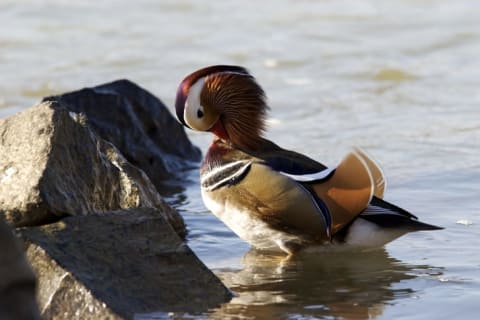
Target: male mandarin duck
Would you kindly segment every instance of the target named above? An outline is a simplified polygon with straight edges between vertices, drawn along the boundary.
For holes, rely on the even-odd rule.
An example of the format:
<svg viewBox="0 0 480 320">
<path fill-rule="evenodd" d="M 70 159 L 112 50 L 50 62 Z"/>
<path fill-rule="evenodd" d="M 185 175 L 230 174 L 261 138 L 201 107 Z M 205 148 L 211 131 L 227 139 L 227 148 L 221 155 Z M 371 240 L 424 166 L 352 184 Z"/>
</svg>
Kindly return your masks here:
<svg viewBox="0 0 480 320">
<path fill-rule="evenodd" d="M 419 221 L 414 215 L 381 199 L 385 191 L 385 178 L 379 166 L 361 150 L 357 149 L 347 155 L 336 168 L 329 168 L 302 154 L 283 149 L 262 136 L 265 129 L 265 119 L 268 108 L 264 91 L 246 69 L 238 66 L 217 65 L 201 69 L 187 76 L 180 84 L 176 98 L 176 113 L 180 122 L 191 129 L 212 132 L 214 137 L 200 168 L 202 198 L 207 208 L 212 212 L 240 237 L 258 249 L 271 250 L 283 250 L 289 255 L 305 248 L 329 244 L 350 245 L 361 247 L 379 247 L 410 231 L 442 229 Z"/>
</svg>

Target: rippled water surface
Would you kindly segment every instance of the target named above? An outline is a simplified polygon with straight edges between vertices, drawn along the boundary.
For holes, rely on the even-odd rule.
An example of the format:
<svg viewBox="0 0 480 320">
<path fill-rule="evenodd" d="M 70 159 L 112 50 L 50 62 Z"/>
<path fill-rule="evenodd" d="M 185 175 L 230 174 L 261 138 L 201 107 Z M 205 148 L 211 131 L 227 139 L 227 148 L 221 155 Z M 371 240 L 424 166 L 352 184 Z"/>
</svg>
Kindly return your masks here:
<svg viewBox="0 0 480 320">
<path fill-rule="evenodd" d="M 187 173 L 190 183 L 185 183 L 185 191 L 168 199 L 184 214 L 189 228 L 189 244 L 199 256 L 237 294 L 233 300 L 208 314 L 193 317 L 248 319 L 477 319 L 480 309 L 480 6 L 476 0 L 450 1 L 423 0 L 365 1 L 260 1 L 250 2 L 220 1 L 130 1 L 2 0 L 0 4 L 0 117 L 29 107 L 46 95 L 94 85 L 120 78 L 129 78 L 154 93 L 172 107 L 177 85 L 184 75 L 202 66 L 220 63 L 240 64 L 249 68 L 266 90 L 272 107 L 268 137 L 281 145 L 307 154 L 329 165 L 334 165 L 351 146 L 361 146 L 382 164 L 388 179 L 387 199 L 410 210 L 425 221 L 445 227 L 442 231 L 417 233 L 405 236 L 379 251 L 301 255 L 290 259 L 253 251 L 206 211 L 200 199 L 197 169 Z M 192 140 L 205 151 L 210 135 L 190 132 Z"/>
</svg>

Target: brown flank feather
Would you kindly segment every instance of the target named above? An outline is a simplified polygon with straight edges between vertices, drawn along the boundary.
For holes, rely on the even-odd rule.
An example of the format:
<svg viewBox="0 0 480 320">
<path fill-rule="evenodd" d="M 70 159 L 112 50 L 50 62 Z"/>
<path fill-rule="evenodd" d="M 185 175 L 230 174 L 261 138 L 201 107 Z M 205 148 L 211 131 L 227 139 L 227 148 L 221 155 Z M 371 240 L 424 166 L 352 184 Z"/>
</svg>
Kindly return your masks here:
<svg viewBox="0 0 480 320">
<path fill-rule="evenodd" d="M 254 150 L 260 147 L 263 141 L 262 135 L 265 130 L 265 120 L 268 108 L 264 91 L 256 82 L 252 75 L 247 74 L 232 72 L 213 73 L 205 78 L 205 85 L 200 98 L 201 104 L 207 107 L 216 109 L 220 114 L 220 120 L 223 124 L 228 135 L 231 143 L 238 148 L 244 150 Z"/>
</svg>

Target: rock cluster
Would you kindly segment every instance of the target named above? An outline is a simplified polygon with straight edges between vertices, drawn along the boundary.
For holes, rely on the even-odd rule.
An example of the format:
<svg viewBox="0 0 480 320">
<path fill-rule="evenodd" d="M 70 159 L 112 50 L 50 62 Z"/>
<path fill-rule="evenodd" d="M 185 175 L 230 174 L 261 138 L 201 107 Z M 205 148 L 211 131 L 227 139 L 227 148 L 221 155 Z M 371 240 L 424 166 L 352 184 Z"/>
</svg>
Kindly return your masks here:
<svg viewBox="0 0 480 320">
<path fill-rule="evenodd" d="M 61 95 L 44 98 L 43 101 L 56 101 L 62 103 L 69 111 L 85 115 L 86 121 L 97 136 L 114 144 L 125 158 L 133 165 L 143 170 L 160 192 L 171 192 L 171 178 L 183 179 L 178 173 L 201 159 L 201 153 L 199 149 L 192 145 L 187 137 L 183 128 L 171 114 L 162 102 L 150 93 L 127 80 L 119 80 L 114 82 Z"/>
<path fill-rule="evenodd" d="M 182 180 L 181 172 L 195 163 L 201 155 L 161 102 L 149 93 L 127 80 L 112 83 L 44 99 L 42 103 L 9 118 L 0 120 L 0 219 L 17 228 L 17 233 L 24 243 L 26 255 L 38 279 L 38 305 L 42 317 L 62 319 L 132 318 L 136 314 L 160 311 L 202 312 L 229 299 L 231 294 L 221 283 L 196 257 L 182 239 L 187 232 L 181 216 L 164 202 L 159 192 L 168 186 L 172 180 Z M 32 291 L 36 284 L 31 270 L 18 250 L 19 246 L 10 233 L 12 252 L 0 253 L 0 260 L 8 259 L 19 265 L 20 287 Z M 12 278 L 6 270 L 0 269 L 0 279 Z M 8 234 L 8 227 L 0 225 L 1 232 Z M 4 310 L 0 302 L 0 319 Z M 34 314 L 38 309 L 33 306 L 30 310 Z"/>
</svg>

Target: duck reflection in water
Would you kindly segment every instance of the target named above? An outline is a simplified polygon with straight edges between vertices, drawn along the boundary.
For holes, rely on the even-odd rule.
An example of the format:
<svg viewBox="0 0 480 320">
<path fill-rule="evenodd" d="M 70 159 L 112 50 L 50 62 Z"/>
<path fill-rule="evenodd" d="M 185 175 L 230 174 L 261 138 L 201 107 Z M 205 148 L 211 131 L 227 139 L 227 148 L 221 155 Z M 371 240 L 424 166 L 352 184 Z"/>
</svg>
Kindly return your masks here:
<svg viewBox="0 0 480 320">
<path fill-rule="evenodd" d="M 267 253 L 252 249 L 244 257 L 244 270 L 221 270 L 216 273 L 230 289 L 236 293 L 236 297 L 216 310 L 212 317 L 242 319 L 256 318 L 269 319 L 324 317 L 331 317 L 347 319 L 370 319 L 382 315 L 385 304 L 396 300 L 414 295 L 414 290 L 401 283 L 425 274 L 438 275 L 438 270 L 425 265 L 406 265 L 388 255 L 385 249 L 362 252 L 326 252 L 321 254 L 304 252 L 288 258 L 277 253 Z"/>
</svg>

